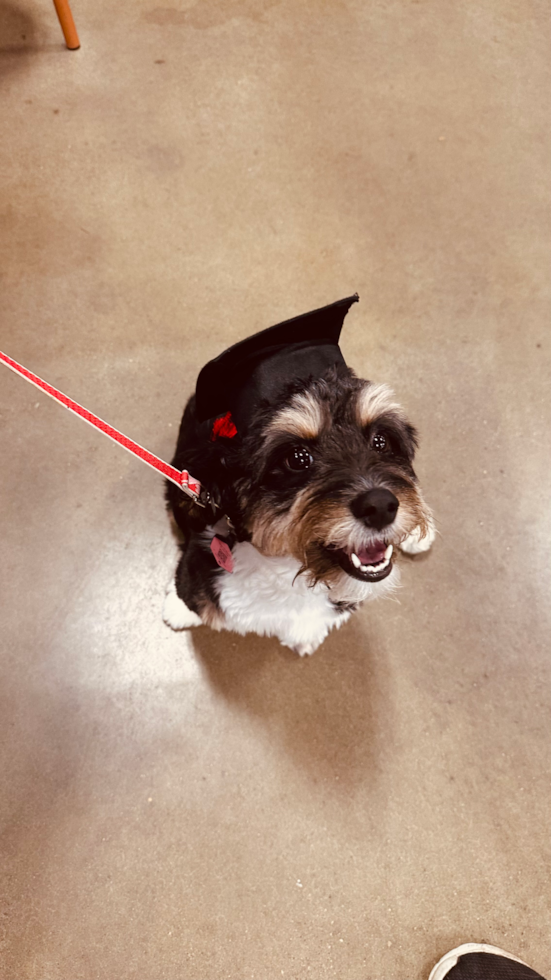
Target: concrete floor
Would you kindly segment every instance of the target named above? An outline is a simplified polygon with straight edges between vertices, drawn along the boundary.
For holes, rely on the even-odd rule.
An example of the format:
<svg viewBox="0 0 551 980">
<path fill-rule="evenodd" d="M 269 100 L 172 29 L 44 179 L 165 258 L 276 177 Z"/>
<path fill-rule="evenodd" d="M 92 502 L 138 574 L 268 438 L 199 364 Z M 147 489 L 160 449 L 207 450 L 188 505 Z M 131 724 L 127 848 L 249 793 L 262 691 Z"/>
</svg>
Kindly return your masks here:
<svg viewBox="0 0 551 980">
<path fill-rule="evenodd" d="M 1 367 L 2 543 L 1 787 L 0 976 L 6 980 L 274 980 L 278 977 L 350 980 L 422 980 L 440 954 L 463 940 L 488 941 L 508 948 L 551 977 L 551 772 L 549 256 L 550 234 L 550 11 L 545 0 L 323 0 L 309 4 L 280 0 L 73 0 L 82 49 L 67 53 L 49 0 L 0 0 L 2 138 L 1 348 L 166 459 L 171 456 L 180 414 L 201 364 L 231 342 L 274 322 L 359 291 L 343 334 L 343 352 L 361 375 L 391 383 L 422 433 L 418 470 L 442 532 L 429 558 L 404 563 L 401 600 L 368 606 L 312 658 L 301 660 L 271 640 L 198 630 L 179 636 L 163 626 L 160 607 L 176 553 L 156 475 Z"/>
</svg>

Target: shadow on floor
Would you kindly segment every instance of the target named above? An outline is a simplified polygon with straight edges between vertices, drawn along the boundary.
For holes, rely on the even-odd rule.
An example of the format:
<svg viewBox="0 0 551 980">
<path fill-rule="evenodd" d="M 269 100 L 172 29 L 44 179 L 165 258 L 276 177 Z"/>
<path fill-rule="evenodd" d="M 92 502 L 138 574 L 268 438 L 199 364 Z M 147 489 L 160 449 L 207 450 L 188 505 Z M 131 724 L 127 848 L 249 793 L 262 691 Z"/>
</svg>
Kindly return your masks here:
<svg viewBox="0 0 551 980">
<path fill-rule="evenodd" d="M 227 701 L 261 722 L 264 732 L 282 745 L 289 756 L 314 782 L 333 783 L 337 791 L 375 780 L 378 769 L 380 727 L 378 717 L 383 656 L 377 664 L 374 639 L 366 637 L 364 624 L 357 620 L 349 623 L 339 632 L 332 634 L 312 657 L 300 658 L 274 640 L 250 635 L 244 637 L 228 632 L 217 633 L 204 627 L 193 631 L 194 648 L 213 689 Z"/>
</svg>

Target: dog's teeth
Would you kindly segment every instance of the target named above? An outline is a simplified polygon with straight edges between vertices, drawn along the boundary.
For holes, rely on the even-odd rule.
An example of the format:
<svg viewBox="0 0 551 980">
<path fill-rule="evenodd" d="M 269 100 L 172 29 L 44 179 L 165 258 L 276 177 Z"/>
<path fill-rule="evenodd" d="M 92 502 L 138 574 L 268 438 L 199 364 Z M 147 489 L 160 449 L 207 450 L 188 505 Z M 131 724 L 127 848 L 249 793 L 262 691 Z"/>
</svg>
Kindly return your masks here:
<svg viewBox="0 0 551 980">
<path fill-rule="evenodd" d="M 393 552 L 393 546 L 389 545 L 386 550 L 385 553 L 385 558 L 388 562 Z"/>
<path fill-rule="evenodd" d="M 360 560 L 356 554 L 352 552 L 351 557 L 352 562 L 357 569 L 365 567 L 363 565 L 362 567 Z"/>
<path fill-rule="evenodd" d="M 362 572 L 370 574 L 376 573 L 383 570 L 388 566 L 390 558 L 386 558 L 377 564 L 367 565 L 360 565 L 359 567 Z"/>
</svg>

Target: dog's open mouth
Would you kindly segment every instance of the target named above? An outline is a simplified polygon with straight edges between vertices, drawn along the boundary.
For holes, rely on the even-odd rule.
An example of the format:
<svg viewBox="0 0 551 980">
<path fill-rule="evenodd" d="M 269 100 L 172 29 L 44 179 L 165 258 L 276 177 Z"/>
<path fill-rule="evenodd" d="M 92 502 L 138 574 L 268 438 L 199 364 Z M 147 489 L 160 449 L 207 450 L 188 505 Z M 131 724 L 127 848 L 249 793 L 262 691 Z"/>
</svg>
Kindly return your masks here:
<svg viewBox="0 0 551 980">
<path fill-rule="evenodd" d="M 387 577 L 392 569 L 392 561 L 393 545 L 388 545 L 383 541 L 376 541 L 367 546 L 358 548 L 357 551 L 340 549 L 333 552 L 334 556 L 343 569 L 351 576 L 362 581 L 371 582 L 377 582 Z"/>
</svg>

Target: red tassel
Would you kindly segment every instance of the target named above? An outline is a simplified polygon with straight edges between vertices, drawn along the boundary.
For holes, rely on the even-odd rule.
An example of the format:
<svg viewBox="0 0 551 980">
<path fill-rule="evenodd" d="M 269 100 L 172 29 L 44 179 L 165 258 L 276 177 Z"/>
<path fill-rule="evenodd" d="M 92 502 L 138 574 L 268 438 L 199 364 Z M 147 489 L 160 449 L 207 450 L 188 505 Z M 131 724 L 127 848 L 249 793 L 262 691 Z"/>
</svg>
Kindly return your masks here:
<svg viewBox="0 0 551 980">
<path fill-rule="evenodd" d="M 224 416 L 215 420 L 212 428 L 211 441 L 214 441 L 218 438 L 234 438 L 237 434 L 237 430 L 232 420 L 231 413 L 227 412 L 228 413 Z"/>
</svg>

